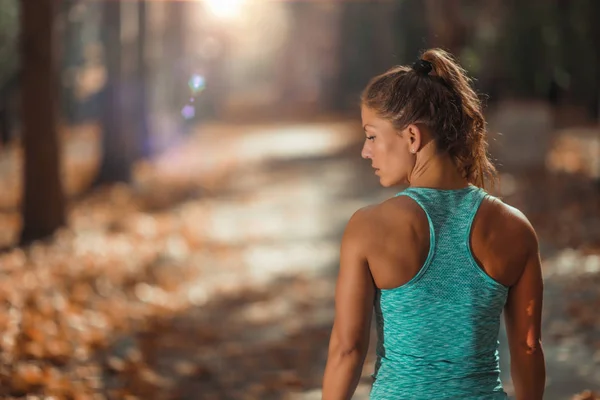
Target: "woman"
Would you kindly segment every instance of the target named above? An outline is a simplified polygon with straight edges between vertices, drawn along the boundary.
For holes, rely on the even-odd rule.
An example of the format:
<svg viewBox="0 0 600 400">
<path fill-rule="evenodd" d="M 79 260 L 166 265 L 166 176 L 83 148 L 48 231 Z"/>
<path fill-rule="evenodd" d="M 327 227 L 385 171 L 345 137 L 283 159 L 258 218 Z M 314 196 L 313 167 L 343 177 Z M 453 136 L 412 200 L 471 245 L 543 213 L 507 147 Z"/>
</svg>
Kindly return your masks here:
<svg viewBox="0 0 600 400">
<path fill-rule="evenodd" d="M 542 278 L 537 238 L 534 229 L 522 213 L 486 193 L 483 182 L 495 180 L 495 170 L 487 156 L 486 129 L 480 102 L 462 68 L 443 49 L 425 51 L 412 67 L 395 67 L 371 81 L 362 95 L 362 118 L 366 137 L 361 156 L 370 161 L 383 187 L 408 183 L 408 188 L 380 204 L 359 210 L 351 217 L 342 238 L 340 268 L 335 297 L 336 309 L 323 385 L 323 400 L 351 399 L 359 380 L 368 347 L 372 313 L 374 308 L 378 335 L 377 356 L 370 399 L 507 399 L 499 377 L 498 338 L 501 314 L 503 310 L 510 349 L 512 379 L 517 400 L 542 400 L 545 382 L 545 364 L 541 343 Z"/>
</svg>

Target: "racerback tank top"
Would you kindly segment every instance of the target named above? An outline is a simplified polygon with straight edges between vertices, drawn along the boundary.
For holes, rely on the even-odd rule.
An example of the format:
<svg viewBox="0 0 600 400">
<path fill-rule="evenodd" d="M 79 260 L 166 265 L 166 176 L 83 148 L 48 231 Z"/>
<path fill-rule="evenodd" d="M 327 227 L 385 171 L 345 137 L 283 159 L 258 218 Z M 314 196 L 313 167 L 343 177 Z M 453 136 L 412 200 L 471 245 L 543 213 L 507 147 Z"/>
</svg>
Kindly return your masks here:
<svg viewBox="0 0 600 400">
<path fill-rule="evenodd" d="M 427 258 L 419 272 L 408 283 L 393 289 L 380 289 L 376 290 L 375 315 L 378 335 L 377 356 L 370 398 L 374 400 L 458 399 L 467 400 L 483 399 L 490 400 L 507 398 L 500 379 L 498 340 L 501 314 L 507 298 L 508 288 L 493 279 L 476 263 L 470 248 L 470 234 L 473 221 L 481 202 L 488 194 L 482 189 L 471 185 L 465 188 L 454 190 L 442 190 L 430 188 L 408 188 L 396 195 L 411 197 L 426 213 L 430 231 L 430 246 Z"/>
</svg>

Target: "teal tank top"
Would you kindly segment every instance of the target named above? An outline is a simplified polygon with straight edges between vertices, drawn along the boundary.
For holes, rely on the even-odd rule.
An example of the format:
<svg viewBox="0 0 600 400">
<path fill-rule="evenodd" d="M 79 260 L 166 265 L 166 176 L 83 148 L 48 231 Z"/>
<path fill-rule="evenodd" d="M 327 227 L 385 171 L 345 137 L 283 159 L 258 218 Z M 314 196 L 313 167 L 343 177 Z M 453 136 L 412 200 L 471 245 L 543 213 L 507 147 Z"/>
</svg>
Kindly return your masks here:
<svg viewBox="0 0 600 400">
<path fill-rule="evenodd" d="M 498 339 L 501 314 L 507 298 L 508 288 L 493 279 L 480 268 L 473 257 L 470 247 L 470 233 L 473 220 L 482 201 L 488 194 L 480 188 L 471 185 L 465 188 L 454 190 L 441 190 L 430 188 L 408 188 L 395 196 L 409 196 L 426 212 L 430 231 L 430 248 L 425 263 L 417 274 L 407 283 L 397 288 L 376 290 L 375 315 L 378 336 L 377 357 L 370 396 L 372 400 L 460 399 L 465 400 L 484 400 L 507 399 L 500 378 Z"/>
</svg>

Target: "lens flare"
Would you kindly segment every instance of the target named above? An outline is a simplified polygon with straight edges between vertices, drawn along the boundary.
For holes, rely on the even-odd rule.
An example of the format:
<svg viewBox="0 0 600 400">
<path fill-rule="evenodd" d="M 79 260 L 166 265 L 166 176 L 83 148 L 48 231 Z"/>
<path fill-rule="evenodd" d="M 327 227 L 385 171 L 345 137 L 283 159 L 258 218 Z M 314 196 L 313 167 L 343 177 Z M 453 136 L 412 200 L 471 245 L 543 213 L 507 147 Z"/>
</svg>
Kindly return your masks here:
<svg viewBox="0 0 600 400">
<path fill-rule="evenodd" d="M 191 90 L 194 94 L 196 94 L 204 90 L 206 86 L 205 78 L 202 76 L 198 74 L 193 74 L 188 82 L 188 84 Z"/>
<path fill-rule="evenodd" d="M 187 104 L 189 105 L 184 106 L 182 109 L 181 113 L 184 119 L 188 120 L 194 118 L 195 114 L 195 107 L 191 105 Z"/>
<path fill-rule="evenodd" d="M 243 4 L 244 0 L 205 0 L 210 12 L 216 17 L 226 19 L 234 18 L 239 15 Z"/>
</svg>

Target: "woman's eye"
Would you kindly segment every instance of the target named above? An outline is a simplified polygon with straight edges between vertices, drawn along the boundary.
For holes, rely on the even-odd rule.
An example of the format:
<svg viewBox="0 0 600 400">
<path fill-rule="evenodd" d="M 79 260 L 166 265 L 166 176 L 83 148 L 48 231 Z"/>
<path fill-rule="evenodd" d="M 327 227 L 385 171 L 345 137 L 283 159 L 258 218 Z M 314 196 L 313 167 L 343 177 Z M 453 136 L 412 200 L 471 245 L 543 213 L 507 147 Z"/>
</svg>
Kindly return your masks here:
<svg viewBox="0 0 600 400">
<path fill-rule="evenodd" d="M 366 139 L 372 141 L 374 140 L 375 136 L 367 136 Z"/>
</svg>

